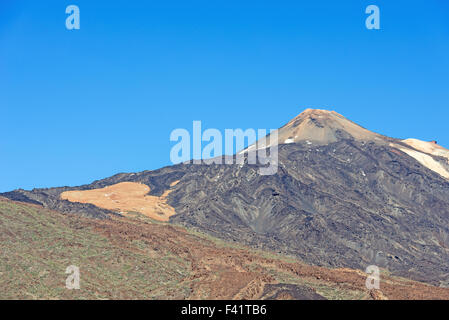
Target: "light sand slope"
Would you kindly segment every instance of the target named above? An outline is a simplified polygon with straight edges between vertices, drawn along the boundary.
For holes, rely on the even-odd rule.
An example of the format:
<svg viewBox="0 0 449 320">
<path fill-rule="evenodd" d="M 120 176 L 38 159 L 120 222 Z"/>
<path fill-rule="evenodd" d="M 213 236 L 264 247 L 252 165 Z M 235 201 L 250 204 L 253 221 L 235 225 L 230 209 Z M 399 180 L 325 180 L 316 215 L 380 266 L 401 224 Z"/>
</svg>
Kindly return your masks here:
<svg viewBox="0 0 449 320">
<path fill-rule="evenodd" d="M 100 189 L 73 191 L 69 191 L 61 193 L 61 199 L 67 200 L 72 202 L 89 203 L 98 207 L 122 213 L 131 212 L 138 212 L 159 221 L 168 221 L 170 216 L 175 214 L 175 209 L 167 204 L 167 197 L 171 190 L 165 191 L 161 197 L 155 196 L 147 195 L 150 189 L 147 185 L 133 182 L 123 182 Z"/>
<path fill-rule="evenodd" d="M 423 141 L 416 139 L 406 139 L 401 142 L 411 147 L 407 147 L 394 143 L 390 144 L 391 146 L 396 148 L 407 154 L 412 157 L 416 160 L 421 164 L 431 170 L 439 174 L 444 178 L 449 179 L 449 172 L 445 166 L 439 161 L 432 156 L 436 156 L 445 158 L 448 165 L 449 165 L 449 150 L 446 149 L 433 142 L 429 142 Z"/>
<path fill-rule="evenodd" d="M 449 172 L 444 168 L 442 164 L 435 160 L 434 158 L 427 154 L 414 150 L 397 146 L 397 148 L 404 152 L 415 159 L 421 164 L 431 170 L 439 174 L 445 178 L 449 179 Z"/>
<path fill-rule="evenodd" d="M 415 149 L 425 153 L 437 156 L 443 157 L 449 160 L 449 150 L 433 142 L 429 142 L 423 141 L 416 139 L 407 139 L 402 141 L 404 143 L 414 148 Z"/>
</svg>

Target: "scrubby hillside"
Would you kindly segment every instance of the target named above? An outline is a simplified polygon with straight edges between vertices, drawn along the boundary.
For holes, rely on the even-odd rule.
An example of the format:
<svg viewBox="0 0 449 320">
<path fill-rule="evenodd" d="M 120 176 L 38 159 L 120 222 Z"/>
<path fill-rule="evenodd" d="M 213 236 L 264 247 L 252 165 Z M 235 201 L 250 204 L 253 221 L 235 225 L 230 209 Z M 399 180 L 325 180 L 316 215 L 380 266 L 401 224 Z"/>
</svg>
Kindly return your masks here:
<svg viewBox="0 0 449 320">
<path fill-rule="evenodd" d="M 368 299 L 377 298 L 410 299 L 449 299 L 449 289 L 437 288 L 424 284 L 382 275 L 380 291 L 370 292 L 365 287 L 365 273 L 348 269 L 330 269 L 308 266 L 294 259 L 280 256 L 269 252 L 255 251 L 243 246 L 223 241 L 179 227 L 157 222 L 139 214 L 130 214 L 126 217 L 114 217 L 102 220 L 66 215 L 34 205 L 14 202 L 0 198 L 0 299 L 220 299 L 269 299 L 273 298 L 292 299 Z M 65 289 L 66 269 L 70 264 L 80 267 L 80 290 Z"/>
</svg>

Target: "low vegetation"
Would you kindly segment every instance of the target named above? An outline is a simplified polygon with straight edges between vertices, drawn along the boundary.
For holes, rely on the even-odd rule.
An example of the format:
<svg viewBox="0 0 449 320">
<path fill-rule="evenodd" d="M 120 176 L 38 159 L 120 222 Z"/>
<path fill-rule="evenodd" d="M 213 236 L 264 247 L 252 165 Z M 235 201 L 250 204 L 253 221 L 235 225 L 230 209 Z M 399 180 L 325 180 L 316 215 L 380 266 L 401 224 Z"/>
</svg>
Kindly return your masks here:
<svg viewBox="0 0 449 320">
<path fill-rule="evenodd" d="M 365 275 L 359 271 L 344 269 L 331 269 L 309 266 L 291 258 L 268 252 L 250 249 L 242 245 L 231 243 L 179 227 L 156 221 L 142 215 L 135 214 L 103 220 L 67 215 L 38 206 L 0 199 L 0 299 L 257 299 L 264 298 L 307 299 L 319 297 L 328 299 L 415 298 L 432 299 L 436 298 L 449 299 L 449 290 L 411 281 L 389 277 L 383 282 L 382 293 L 374 294 L 365 288 Z M 80 268 L 80 290 L 70 290 L 66 288 L 66 268 L 72 264 Z"/>
</svg>

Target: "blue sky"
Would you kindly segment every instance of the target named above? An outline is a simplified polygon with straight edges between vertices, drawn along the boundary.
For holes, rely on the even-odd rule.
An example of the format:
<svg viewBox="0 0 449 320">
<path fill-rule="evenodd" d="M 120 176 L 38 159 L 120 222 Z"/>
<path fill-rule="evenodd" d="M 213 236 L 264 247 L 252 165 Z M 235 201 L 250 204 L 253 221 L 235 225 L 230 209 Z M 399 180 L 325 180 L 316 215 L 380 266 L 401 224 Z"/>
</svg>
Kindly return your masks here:
<svg viewBox="0 0 449 320">
<path fill-rule="evenodd" d="M 232 1 L 95 1 L 89 0 L 45 1 L 0 0 L 0 192 L 13 189 L 83 184 L 121 172 L 132 172 L 158 168 L 170 164 L 170 150 L 174 143 L 169 141 L 170 132 L 176 128 L 192 129 L 192 120 L 201 120 L 204 128 L 279 128 L 307 107 L 332 109 L 371 130 L 394 137 L 434 140 L 449 148 L 449 2 L 445 0 L 383 1 Z M 81 15 L 81 29 L 69 31 L 65 27 L 65 7 L 71 4 L 79 5 Z M 367 30 L 365 9 L 370 3 L 379 6 L 381 14 L 381 30 Z"/>
</svg>

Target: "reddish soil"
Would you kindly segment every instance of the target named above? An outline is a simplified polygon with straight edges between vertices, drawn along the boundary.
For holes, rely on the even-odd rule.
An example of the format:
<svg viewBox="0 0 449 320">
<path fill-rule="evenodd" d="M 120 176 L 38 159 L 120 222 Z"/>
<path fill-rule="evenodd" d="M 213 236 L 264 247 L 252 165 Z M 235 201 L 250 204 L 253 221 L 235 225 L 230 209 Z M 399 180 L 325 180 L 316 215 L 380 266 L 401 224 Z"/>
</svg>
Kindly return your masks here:
<svg viewBox="0 0 449 320">
<path fill-rule="evenodd" d="M 131 219 L 125 218 L 115 218 L 108 221 L 92 221 L 86 222 L 119 246 L 126 246 L 128 241 L 138 239 L 144 241 L 155 250 L 168 250 L 185 259 L 190 260 L 192 271 L 190 277 L 184 280 L 192 284 L 191 299 L 260 299 L 266 284 L 278 283 L 274 277 L 266 272 L 268 268 L 310 282 L 330 286 L 343 291 L 351 290 L 365 292 L 365 299 L 449 299 L 449 288 L 440 288 L 417 282 L 385 276 L 381 277 L 380 291 L 370 291 L 366 289 L 365 284 L 367 275 L 360 270 L 344 269 L 330 269 L 297 263 L 287 262 L 277 258 L 266 258 L 251 250 L 229 247 L 221 247 L 211 241 L 193 235 L 182 228 L 164 224 L 154 224 L 143 222 L 137 223 Z"/>
<path fill-rule="evenodd" d="M 281 274 L 291 283 L 305 284 L 318 292 L 323 286 L 334 290 L 334 298 L 347 299 L 350 292 L 359 293 L 355 299 L 404 299 L 408 300 L 419 299 L 440 299 L 449 300 L 449 288 L 441 288 L 405 279 L 381 275 L 380 290 L 368 290 L 365 286 L 367 274 L 359 270 L 347 269 L 331 269 L 306 265 L 299 262 L 291 262 L 286 258 L 272 254 L 259 252 L 240 246 L 236 246 L 192 233 L 183 228 L 163 223 L 153 223 L 138 217 L 114 217 L 108 220 L 102 220 L 68 216 L 64 216 L 57 212 L 53 213 L 70 220 L 74 230 L 87 228 L 104 236 L 116 247 L 121 248 L 123 252 L 143 250 L 150 256 L 157 260 L 158 252 L 167 253 L 190 263 L 190 274 L 179 283 L 191 287 L 189 299 L 259 299 L 266 295 L 265 289 L 267 284 L 275 285 L 281 282 L 277 276 Z M 279 292 L 277 299 L 290 299 L 293 297 L 287 292 Z M 144 250 L 130 244 L 135 240 L 145 244 Z M 118 255 L 117 260 L 125 258 Z M 9 201 L 1 197 L 0 201 Z M 38 208 L 43 208 L 35 205 L 28 205 Z"/>
</svg>

